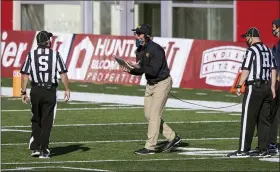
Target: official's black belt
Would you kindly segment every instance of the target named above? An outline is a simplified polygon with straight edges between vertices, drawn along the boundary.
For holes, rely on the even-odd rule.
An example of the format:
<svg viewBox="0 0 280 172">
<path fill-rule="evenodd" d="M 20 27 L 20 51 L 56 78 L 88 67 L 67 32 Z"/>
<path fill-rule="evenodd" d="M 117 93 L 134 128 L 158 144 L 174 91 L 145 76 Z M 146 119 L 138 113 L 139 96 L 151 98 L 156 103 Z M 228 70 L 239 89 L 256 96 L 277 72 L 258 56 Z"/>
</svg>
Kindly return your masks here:
<svg viewBox="0 0 280 172">
<path fill-rule="evenodd" d="M 35 83 L 33 82 L 32 81 L 31 86 L 38 87 L 46 87 L 47 89 L 48 86 L 55 87 L 55 89 L 58 85 L 59 84 L 55 84 L 51 83 L 53 84 L 43 83 Z"/>
<path fill-rule="evenodd" d="M 246 85 L 254 85 L 259 83 L 262 84 L 267 85 L 271 82 L 270 81 L 264 80 L 257 80 L 253 81 L 246 81 Z"/>
</svg>

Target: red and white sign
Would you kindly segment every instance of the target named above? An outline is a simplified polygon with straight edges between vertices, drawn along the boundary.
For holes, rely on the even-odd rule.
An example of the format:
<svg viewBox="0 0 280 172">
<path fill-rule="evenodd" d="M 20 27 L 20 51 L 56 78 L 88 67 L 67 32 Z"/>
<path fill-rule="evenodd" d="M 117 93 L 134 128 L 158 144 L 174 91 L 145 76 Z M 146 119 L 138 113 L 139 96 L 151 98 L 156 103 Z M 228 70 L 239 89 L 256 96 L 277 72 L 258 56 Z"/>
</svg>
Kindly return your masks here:
<svg viewBox="0 0 280 172">
<path fill-rule="evenodd" d="M 191 39 L 185 39 L 165 38 L 155 37 L 154 36 L 153 41 L 157 43 L 164 48 L 167 61 L 168 65 L 171 70 L 170 74 L 173 80 L 173 87 L 177 89 L 180 85 L 185 68 L 185 65 L 188 59 L 190 51 L 192 46 L 193 40 Z M 141 80 L 140 85 L 146 85 L 146 79 L 144 75 L 143 76 Z"/>
<path fill-rule="evenodd" d="M 1 77 L 7 77 L 12 78 L 13 76 L 13 70 L 16 69 L 21 69 L 21 67 L 25 60 L 31 48 L 33 39 L 35 35 L 35 32 L 31 31 L 23 31 L 25 32 L 19 31 L 3 31 L 1 37 Z"/>
<path fill-rule="evenodd" d="M 228 90 L 231 86 L 237 73 L 241 66 L 244 56 L 246 48 L 245 43 L 240 43 L 216 41 L 183 39 L 163 38 L 156 37 L 152 40 L 164 47 L 168 64 L 171 70 L 171 75 L 173 79 L 173 87 L 204 89 L 211 89 Z M 52 44 L 53 49 L 59 51 L 67 65 L 69 78 L 74 81 L 99 83 L 118 84 L 141 85 L 145 85 L 146 81 L 145 76 L 134 76 L 122 71 L 113 57 L 113 54 L 130 61 L 135 61 L 135 51 L 136 49 L 134 36 L 118 36 L 92 35 L 79 34 L 75 35 L 71 34 L 66 34 L 54 33 Z M 1 61 L 2 73 L 1 77 L 13 78 L 13 70 L 20 69 L 27 56 L 29 51 L 36 48 L 36 32 L 20 31 L 3 31 L 1 38 Z"/>
<path fill-rule="evenodd" d="M 127 60 L 135 61 L 135 37 L 108 36 L 100 35 L 76 35 L 69 55 L 67 65 L 68 63 L 69 77 L 71 80 L 75 80 L 88 82 L 101 83 L 120 84 L 139 85 L 141 77 L 139 76 L 134 76 L 124 72 L 121 70 L 118 64 L 113 57 L 113 55 L 123 58 Z"/>
<path fill-rule="evenodd" d="M 246 45 L 243 43 L 223 42 L 219 41 L 211 41 L 195 40 L 193 43 L 189 58 L 186 64 L 186 68 L 183 77 L 182 82 L 180 87 L 183 88 L 211 89 L 218 89 L 227 90 L 231 87 L 238 72 L 242 64 L 244 57 L 246 49 Z"/>
</svg>

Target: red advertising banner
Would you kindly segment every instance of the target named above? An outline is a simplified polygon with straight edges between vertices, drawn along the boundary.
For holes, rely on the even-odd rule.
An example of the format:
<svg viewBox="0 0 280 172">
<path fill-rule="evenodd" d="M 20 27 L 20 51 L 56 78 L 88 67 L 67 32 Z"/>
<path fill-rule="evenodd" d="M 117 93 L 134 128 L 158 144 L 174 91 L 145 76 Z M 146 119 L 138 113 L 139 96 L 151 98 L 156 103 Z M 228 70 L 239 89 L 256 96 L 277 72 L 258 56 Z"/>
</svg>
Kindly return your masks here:
<svg viewBox="0 0 280 172">
<path fill-rule="evenodd" d="M 1 34 L 1 77 L 7 77 L 12 78 L 13 76 L 13 70 L 16 69 L 20 69 L 26 58 L 32 46 L 32 44 L 35 34 L 35 32 L 31 31 L 3 31 Z"/>
<path fill-rule="evenodd" d="M 80 81 L 97 83 L 120 84 L 139 85 L 141 77 L 137 76 L 131 75 L 121 70 L 118 64 L 113 57 L 113 55 L 126 59 L 126 60 L 135 61 L 135 49 L 136 49 L 134 37 L 116 36 L 94 35 L 88 35 L 80 34 L 75 36 L 68 58 L 67 63 L 69 73 L 69 78 L 72 80 Z"/>
<path fill-rule="evenodd" d="M 188 88 L 205 89 L 224 90 L 228 91 L 232 85 L 237 74 L 239 69 L 240 69 L 243 61 L 246 49 L 247 48 L 245 43 L 224 42 L 220 41 L 194 40 L 189 56 L 188 60 L 186 64 L 185 69 L 180 87 L 183 88 Z"/>
</svg>

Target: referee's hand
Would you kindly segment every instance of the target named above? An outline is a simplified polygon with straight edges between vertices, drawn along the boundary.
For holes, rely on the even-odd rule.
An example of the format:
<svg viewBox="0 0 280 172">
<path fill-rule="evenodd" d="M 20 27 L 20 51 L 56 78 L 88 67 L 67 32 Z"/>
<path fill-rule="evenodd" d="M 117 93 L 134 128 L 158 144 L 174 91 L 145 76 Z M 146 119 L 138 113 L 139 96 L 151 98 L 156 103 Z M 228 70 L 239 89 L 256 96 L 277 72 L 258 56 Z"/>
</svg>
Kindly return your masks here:
<svg viewBox="0 0 280 172">
<path fill-rule="evenodd" d="M 241 88 L 237 88 L 236 90 L 236 94 L 237 96 L 241 96 L 242 95 L 241 90 Z"/>
<path fill-rule="evenodd" d="M 27 104 L 28 100 L 29 102 L 29 97 L 25 94 L 26 95 L 21 95 L 22 101 L 23 103 Z"/>
<path fill-rule="evenodd" d="M 272 94 L 273 100 L 276 96 L 276 94 L 275 87 L 271 87 Z"/>
<path fill-rule="evenodd" d="M 70 98 L 70 90 L 66 90 L 64 96 L 64 101 L 67 102 Z"/>
</svg>

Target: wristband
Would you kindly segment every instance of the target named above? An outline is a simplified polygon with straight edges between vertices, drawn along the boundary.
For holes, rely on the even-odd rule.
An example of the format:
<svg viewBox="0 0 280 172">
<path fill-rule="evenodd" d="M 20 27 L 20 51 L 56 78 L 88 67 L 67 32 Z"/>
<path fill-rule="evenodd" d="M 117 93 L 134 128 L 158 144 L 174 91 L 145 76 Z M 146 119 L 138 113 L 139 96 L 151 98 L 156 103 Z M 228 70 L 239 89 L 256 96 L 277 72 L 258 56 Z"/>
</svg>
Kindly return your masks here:
<svg viewBox="0 0 280 172">
<path fill-rule="evenodd" d="M 237 85 L 236 88 L 241 88 L 242 86 L 241 85 Z"/>
</svg>

